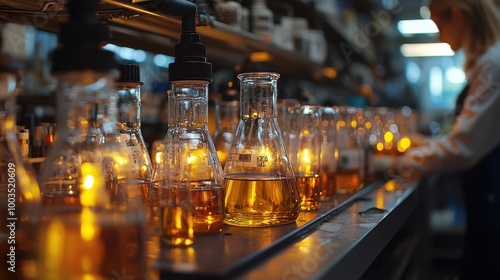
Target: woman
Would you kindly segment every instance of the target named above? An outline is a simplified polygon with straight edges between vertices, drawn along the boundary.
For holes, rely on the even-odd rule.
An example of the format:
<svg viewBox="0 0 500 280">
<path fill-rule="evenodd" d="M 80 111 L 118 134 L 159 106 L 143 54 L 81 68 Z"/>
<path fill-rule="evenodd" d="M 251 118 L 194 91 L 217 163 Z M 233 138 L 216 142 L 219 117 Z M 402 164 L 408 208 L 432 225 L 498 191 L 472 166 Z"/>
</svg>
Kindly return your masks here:
<svg viewBox="0 0 500 280">
<path fill-rule="evenodd" d="M 440 32 L 440 40 L 449 44 L 454 51 L 463 50 L 465 57 L 464 69 L 466 73 L 468 83 L 457 102 L 455 123 L 451 132 L 438 139 L 428 141 L 424 145 L 411 149 L 404 155 L 396 159 L 393 165 L 394 171 L 407 178 L 418 178 L 431 173 L 454 171 L 460 171 L 461 180 L 464 190 L 467 218 L 467 230 L 465 240 L 463 270 L 463 279 L 497 279 L 500 275 L 500 20 L 495 6 L 492 0 L 431 0 L 429 7 L 432 19 L 436 24 Z"/>
</svg>

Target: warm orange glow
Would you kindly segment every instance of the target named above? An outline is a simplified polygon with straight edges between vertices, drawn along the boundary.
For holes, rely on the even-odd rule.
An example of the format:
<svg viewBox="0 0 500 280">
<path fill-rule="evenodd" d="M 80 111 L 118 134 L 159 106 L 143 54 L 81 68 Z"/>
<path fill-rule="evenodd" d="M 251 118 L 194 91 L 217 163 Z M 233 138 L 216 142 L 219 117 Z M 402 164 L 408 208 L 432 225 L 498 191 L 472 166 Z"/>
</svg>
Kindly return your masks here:
<svg viewBox="0 0 500 280">
<path fill-rule="evenodd" d="M 326 67 L 323 69 L 323 73 L 327 78 L 331 79 L 335 79 L 337 76 L 337 70 L 336 72 L 335 68 L 331 67 Z"/>
<path fill-rule="evenodd" d="M 398 143 L 397 148 L 399 152 L 404 153 L 409 147 L 410 149 L 411 144 L 411 140 L 408 137 L 404 137 L 398 141 Z"/>
<path fill-rule="evenodd" d="M 253 62 L 267 62 L 272 60 L 272 57 L 270 53 L 266 52 L 253 52 L 250 56 L 250 60 Z"/>
<path fill-rule="evenodd" d="M 393 141 L 394 137 L 393 133 L 388 131 L 386 133 L 385 131 L 384 138 L 385 142 L 389 143 Z"/>
</svg>

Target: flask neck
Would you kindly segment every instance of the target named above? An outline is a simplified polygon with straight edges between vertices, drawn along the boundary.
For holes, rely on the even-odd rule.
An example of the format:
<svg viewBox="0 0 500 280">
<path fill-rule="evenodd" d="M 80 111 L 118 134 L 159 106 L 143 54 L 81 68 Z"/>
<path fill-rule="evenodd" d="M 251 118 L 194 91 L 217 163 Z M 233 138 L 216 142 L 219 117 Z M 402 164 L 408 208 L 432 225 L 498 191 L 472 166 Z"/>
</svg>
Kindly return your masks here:
<svg viewBox="0 0 500 280">
<path fill-rule="evenodd" d="M 278 74 L 254 73 L 241 74 L 238 76 L 241 82 L 240 113 L 240 119 L 277 119 L 277 80 L 279 76 Z"/>
<path fill-rule="evenodd" d="M 115 86 L 117 94 L 118 122 L 118 129 L 123 132 L 124 131 L 136 131 L 140 129 L 141 125 L 141 117 L 140 119 L 141 111 L 141 94 L 140 83 L 116 83 Z"/>
<path fill-rule="evenodd" d="M 189 80 L 185 81 L 176 81 L 172 83 L 172 89 L 169 93 L 168 99 L 169 113 L 169 129 L 193 130 L 208 129 L 208 86 L 209 82 L 196 80 L 194 81 Z"/>
</svg>

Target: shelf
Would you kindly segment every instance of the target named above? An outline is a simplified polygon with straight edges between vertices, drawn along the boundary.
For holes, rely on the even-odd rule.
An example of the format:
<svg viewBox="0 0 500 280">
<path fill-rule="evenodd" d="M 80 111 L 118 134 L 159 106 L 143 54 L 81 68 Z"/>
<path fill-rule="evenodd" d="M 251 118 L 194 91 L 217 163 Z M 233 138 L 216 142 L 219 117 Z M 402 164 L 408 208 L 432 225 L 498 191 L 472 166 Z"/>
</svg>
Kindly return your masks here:
<svg viewBox="0 0 500 280">
<path fill-rule="evenodd" d="M 259 63 L 259 71 L 273 71 L 278 72 L 284 76 L 305 80 L 328 86 L 339 86 L 340 82 L 335 79 L 331 71 L 341 72 L 345 69 L 336 69 L 331 66 L 327 67 L 314 62 L 297 52 L 285 50 L 271 43 L 265 42 L 254 34 L 236 29 L 202 15 L 198 22 L 197 31 L 201 36 L 202 43 L 207 45 L 207 60 L 216 66 L 222 68 L 233 69 L 235 65 L 243 63 L 250 54 L 257 52 L 268 52 L 270 59 L 264 63 Z M 181 29 L 180 20 L 155 10 L 153 1 L 102 0 L 97 15 L 110 24 L 110 43 L 126 46 L 156 53 L 174 55 L 174 47 L 180 37 Z M 20 1 L 6 1 L 0 7 L 0 20 L 34 25 L 38 29 L 57 33 L 59 24 L 67 20 L 67 14 L 62 5 L 55 4 L 45 7 L 43 2 L 36 0 L 22 0 Z M 352 44 L 342 31 L 340 26 L 331 23 L 326 25 L 325 33 L 330 45 L 338 46 L 342 43 Z M 368 64 L 373 63 L 360 52 L 354 52 L 350 58 Z M 338 53 L 336 57 L 346 57 L 342 53 Z M 340 52 L 337 48 L 333 52 Z M 299 3 L 302 1 L 290 1 Z"/>
</svg>

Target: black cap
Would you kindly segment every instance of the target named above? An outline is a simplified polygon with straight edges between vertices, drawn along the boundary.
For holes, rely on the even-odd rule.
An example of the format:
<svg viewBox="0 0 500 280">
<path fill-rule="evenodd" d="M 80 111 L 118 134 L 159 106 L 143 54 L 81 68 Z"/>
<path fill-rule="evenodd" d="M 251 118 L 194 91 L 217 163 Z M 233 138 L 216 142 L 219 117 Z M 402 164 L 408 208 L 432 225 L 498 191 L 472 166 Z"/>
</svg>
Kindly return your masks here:
<svg viewBox="0 0 500 280">
<path fill-rule="evenodd" d="M 120 64 L 120 76 L 118 80 L 115 82 L 130 83 L 138 83 L 143 84 L 140 79 L 140 68 L 138 65 L 130 64 Z"/>
<path fill-rule="evenodd" d="M 196 33 L 183 33 L 181 36 L 181 41 L 175 47 L 175 62 L 169 64 L 169 75 L 170 81 L 189 80 L 202 80 L 212 82 L 212 66 L 206 59 L 206 46 L 200 43 L 200 36 Z"/>
<path fill-rule="evenodd" d="M 108 39 L 109 30 L 105 24 L 95 19 L 95 12 L 99 4 L 99 0 L 71 0 L 66 4 L 70 14 L 69 22 L 61 25 L 59 39 L 60 47 L 53 51 L 52 56 L 52 73 L 89 69 L 105 72 L 114 69 L 118 69 L 118 63 L 113 52 L 103 49 L 102 46 Z"/>
</svg>

